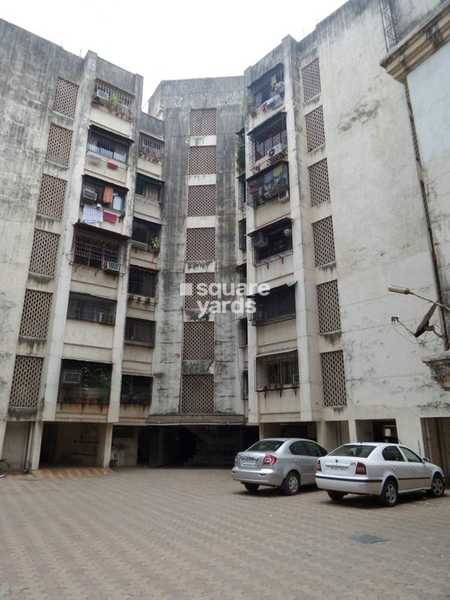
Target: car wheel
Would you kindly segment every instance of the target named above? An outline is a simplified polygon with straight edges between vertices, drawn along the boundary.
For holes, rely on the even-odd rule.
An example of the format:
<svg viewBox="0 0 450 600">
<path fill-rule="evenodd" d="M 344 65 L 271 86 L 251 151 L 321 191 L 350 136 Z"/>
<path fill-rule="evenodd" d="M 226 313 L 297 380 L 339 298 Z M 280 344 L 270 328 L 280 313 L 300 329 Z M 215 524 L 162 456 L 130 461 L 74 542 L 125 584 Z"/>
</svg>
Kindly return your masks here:
<svg viewBox="0 0 450 600">
<path fill-rule="evenodd" d="M 434 497 L 440 497 L 444 495 L 445 491 L 445 483 L 443 478 L 440 474 L 436 473 L 433 477 L 430 490 L 430 494 Z"/>
<path fill-rule="evenodd" d="M 287 475 L 283 481 L 281 488 L 282 493 L 286 495 L 294 495 L 298 493 L 300 488 L 300 476 L 294 471 L 290 471 Z"/>
<path fill-rule="evenodd" d="M 342 492 L 332 491 L 328 491 L 328 494 L 331 500 L 335 502 L 340 502 L 346 494 Z"/>
<path fill-rule="evenodd" d="M 244 486 L 249 493 L 254 494 L 258 491 L 259 485 L 257 484 L 249 483 L 245 483 Z"/>
<path fill-rule="evenodd" d="M 398 497 L 398 487 L 396 481 L 392 478 L 388 478 L 384 484 L 380 497 L 380 500 L 383 505 L 391 507 L 397 503 Z"/>
</svg>

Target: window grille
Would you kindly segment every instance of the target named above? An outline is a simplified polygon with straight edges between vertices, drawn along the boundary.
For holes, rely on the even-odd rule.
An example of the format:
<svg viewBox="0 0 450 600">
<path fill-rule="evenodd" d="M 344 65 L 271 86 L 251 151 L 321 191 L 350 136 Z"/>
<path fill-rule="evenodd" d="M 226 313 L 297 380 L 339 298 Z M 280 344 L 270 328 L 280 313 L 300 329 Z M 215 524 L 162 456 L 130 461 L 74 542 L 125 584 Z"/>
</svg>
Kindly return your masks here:
<svg viewBox="0 0 450 600">
<path fill-rule="evenodd" d="M 113 209 L 114 211 L 123 212 L 125 208 L 125 202 L 127 191 L 125 188 L 114 186 L 105 182 L 89 176 L 84 176 L 81 194 L 81 205 L 90 204 L 101 204 L 106 208 Z"/>
<path fill-rule="evenodd" d="M 315 259 L 315 266 L 321 266 L 333 264 L 335 263 L 335 249 L 332 217 L 329 216 L 312 224 L 313 232 L 313 239 Z"/>
<path fill-rule="evenodd" d="M 185 283 L 192 285 L 192 295 L 185 295 L 185 311 L 199 311 L 200 309 L 198 303 L 199 301 L 203 307 L 205 303 L 216 299 L 208 293 L 205 295 L 201 295 L 197 292 L 204 290 L 198 288 L 201 284 L 203 288 L 208 288 L 210 284 L 215 283 L 215 274 L 213 273 L 203 272 L 205 273 L 186 273 L 185 278 Z"/>
<path fill-rule="evenodd" d="M 214 379 L 213 375 L 182 375 L 182 382 L 181 405 L 180 409 L 183 414 L 214 414 Z"/>
<path fill-rule="evenodd" d="M 104 270 L 112 274 L 119 274 L 121 265 L 120 258 L 120 243 L 114 239 L 107 239 L 106 237 L 95 235 L 76 229 L 74 237 L 73 254 L 73 259 L 75 263 L 95 268 Z"/>
<path fill-rule="evenodd" d="M 282 112 L 260 127 L 252 134 L 252 140 L 253 162 L 257 161 L 267 156 L 275 156 L 283 152 L 287 147 L 286 116 Z"/>
<path fill-rule="evenodd" d="M 112 366 L 108 364 L 67 360 L 63 360 L 61 371 L 58 401 L 61 404 L 88 404 L 104 406 L 109 405 Z"/>
<path fill-rule="evenodd" d="M 72 138 L 72 131 L 66 128 L 58 126 L 52 123 L 50 126 L 47 149 L 46 159 L 50 161 L 58 163 L 64 166 L 68 166 L 70 157 Z"/>
<path fill-rule="evenodd" d="M 216 215 L 216 185 L 196 185 L 194 186 L 189 186 L 188 191 L 188 210 L 187 212 L 188 216 L 199 216 Z"/>
<path fill-rule="evenodd" d="M 274 224 L 271 226 L 255 232 L 252 237 L 255 261 L 257 263 L 276 255 L 291 251 L 292 249 L 292 226 L 291 221 L 284 220 Z"/>
<path fill-rule="evenodd" d="M 131 120 L 134 100 L 131 95 L 108 83 L 98 80 L 97 79 L 94 96 L 94 104 L 98 104 L 106 107 L 119 116 L 127 120 Z"/>
<path fill-rule="evenodd" d="M 134 243 L 136 242 L 150 252 L 159 252 L 160 246 L 160 234 L 161 226 L 162 225 L 141 219 L 134 218 L 132 226 L 132 239 Z"/>
<path fill-rule="evenodd" d="M 264 108 L 268 110 L 277 106 L 277 99 L 279 103 L 284 96 L 284 66 L 281 63 L 266 73 L 250 85 L 250 110 L 256 110 L 264 104 Z"/>
<path fill-rule="evenodd" d="M 157 183 L 152 179 L 137 173 L 136 180 L 136 185 L 135 190 L 136 194 L 144 197 L 148 201 L 157 203 L 160 201 L 161 185 L 160 183 Z"/>
<path fill-rule="evenodd" d="M 188 228 L 186 234 L 186 262 L 210 262 L 215 260 L 215 228 Z"/>
<path fill-rule="evenodd" d="M 126 318 L 125 331 L 125 342 L 135 342 L 153 348 L 155 341 L 155 322 L 141 319 Z"/>
<path fill-rule="evenodd" d="M 190 121 L 190 134 L 193 136 L 205 136 L 216 135 L 216 109 L 198 109 L 194 110 L 191 110 Z"/>
<path fill-rule="evenodd" d="M 114 136 L 103 133 L 91 128 L 89 131 L 88 138 L 87 149 L 88 151 L 104 157 L 108 159 L 112 159 L 118 162 L 127 163 L 128 155 L 128 146 L 115 138 Z"/>
<path fill-rule="evenodd" d="M 121 394 L 121 405 L 131 405 L 150 406 L 152 398 L 152 387 L 153 379 L 150 377 L 130 375 L 122 375 Z"/>
<path fill-rule="evenodd" d="M 139 143 L 138 150 L 139 156 L 151 162 L 158 163 L 162 161 L 164 149 L 164 142 L 158 139 L 140 132 L 139 137 Z"/>
<path fill-rule="evenodd" d="M 183 360 L 214 360 L 214 322 L 210 321 L 190 321 L 184 323 L 183 350 Z"/>
<path fill-rule="evenodd" d="M 59 178 L 44 174 L 42 178 L 38 202 L 37 211 L 38 214 L 60 220 L 62 217 L 63 212 L 66 187 L 66 181 Z"/>
<path fill-rule="evenodd" d="M 48 277 L 54 277 L 56 265 L 59 239 L 59 235 L 52 232 L 36 229 L 35 228 L 34 232 L 29 272 Z"/>
<path fill-rule="evenodd" d="M 323 389 L 323 405 L 332 407 L 345 406 L 347 403 L 346 393 L 345 374 L 343 352 L 340 350 L 320 354 L 321 360 L 322 381 Z"/>
<path fill-rule="evenodd" d="M 64 79 L 58 77 L 56 85 L 56 88 L 53 106 L 53 110 L 62 114 L 70 118 L 74 118 L 76 106 L 78 90 L 78 85 Z"/>
<path fill-rule="evenodd" d="M 302 69 L 302 73 L 303 93 L 304 101 L 307 102 L 319 95 L 321 91 L 321 84 L 319 62 L 318 57 Z"/>
<path fill-rule="evenodd" d="M 239 239 L 239 248 L 242 252 L 246 252 L 247 246 L 247 240 L 246 223 L 246 219 L 243 219 L 239 221 L 238 225 L 239 229 L 238 233 Z"/>
<path fill-rule="evenodd" d="M 306 127 L 307 148 L 308 152 L 320 147 L 325 144 L 324 118 L 323 115 L 323 107 L 320 106 L 305 115 Z"/>
<path fill-rule="evenodd" d="M 330 192 L 328 172 L 327 159 L 323 159 L 308 167 L 309 175 L 311 206 L 317 206 L 330 200 Z"/>
<path fill-rule="evenodd" d="M 128 289 L 128 293 L 152 298 L 156 297 L 157 272 L 134 266 L 130 266 L 129 270 Z"/>
<path fill-rule="evenodd" d="M 280 164 L 258 176 L 253 178 L 248 181 L 249 204 L 255 207 L 265 204 L 268 201 L 275 198 L 288 200 L 289 183 L 288 170 L 288 166 L 285 162 Z"/>
<path fill-rule="evenodd" d="M 69 319 L 93 322 L 108 325 L 115 325 L 116 302 L 106 299 L 100 298 L 85 294 L 72 293 L 70 293 L 67 317 Z"/>
<path fill-rule="evenodd" d="M 212 174 L 216 173 L 216 146 L 193 146 L 189 148 L 189 174 L 193 175 L 204 174 Z"/>
<path fill-rule="evenodd" d="M 297 352 L 288 353 L 272 356 L 262 359 L 264 381 L 262 382 L 262 386 L 274 389 L 279 389 L 285 386 L 298 386 L 299 382 L 299 374 L 298 357 Z"/>
<path fill-rule="evenodd" d="M 319 332 L 323 334 L 336 332 L 341 330 L 340 313 L 338 287 L 337 280 L 334 280 L 317 285 L 318 314 L 319 318 Z"/>
<path fill-rule="evenodd" d="M 256 305 L 256 312 L 252 316 L 254 321 L 259 322 L 268 322 L 273 320 L 291 318 L 295 318 L 296 313 L 295 300 L 295 286 L 282 286 L 271 290 L 267 296 L 258 295 L 254 297 Z"/>
<path fill-rule="evenodd" d="M 42 358 L 27 356 L 20 356 L 16 356 L 12 384 L 9 403 L 9 409 L 26 409 L 34 411 L 38 408 L 39 402 L 39 394 L 41 377 L 43 362 Z"/>
<path fill-rule="evenodd" d="M 51 293 L 27 289 L 25 295 L 20 330 L 20 337 L 29 338 L 37 340 L 46 340 L 52 299 Z"/>
</svg>

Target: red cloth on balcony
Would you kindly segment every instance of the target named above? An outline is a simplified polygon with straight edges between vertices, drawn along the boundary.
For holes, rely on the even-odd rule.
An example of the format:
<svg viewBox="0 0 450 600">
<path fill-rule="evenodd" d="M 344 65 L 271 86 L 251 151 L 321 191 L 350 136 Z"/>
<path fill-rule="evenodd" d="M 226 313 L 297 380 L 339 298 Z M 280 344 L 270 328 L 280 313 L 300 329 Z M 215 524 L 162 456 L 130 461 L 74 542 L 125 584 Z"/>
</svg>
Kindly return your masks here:
<svg viewBox="0 0 450 600">
<path fill-rule="evenodd" d="M 114 191 L 112 186 L 111 186 L 106 185 L 104 189 L 103 196 L 103 203 L 106 204 L 112 204 L 113 200 L 113 193 Z"/>
<path fill-rule="evenodd" d="M 103 213 L 103 220 L 110 223 L 115 224 L 116 224 L 118 218 L 117 214 L 104 210 Z"/>
</svg>

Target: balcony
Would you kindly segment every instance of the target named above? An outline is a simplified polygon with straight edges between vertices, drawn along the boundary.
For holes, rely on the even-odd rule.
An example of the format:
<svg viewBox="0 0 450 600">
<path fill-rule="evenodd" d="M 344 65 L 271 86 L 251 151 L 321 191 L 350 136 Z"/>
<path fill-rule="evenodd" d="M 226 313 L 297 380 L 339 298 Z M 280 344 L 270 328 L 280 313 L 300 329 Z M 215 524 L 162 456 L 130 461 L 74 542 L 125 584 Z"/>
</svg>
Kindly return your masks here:
<svg viewBox="0 0 450 600">
<path fill-rule="evenodd" d="M 115 324 L 116 302 L 108 299 L 100 298 L 90 295 L 71 292 L 69 298 L 69 302 L 67 316 L 68 319 L 83 321 L 113 326 Z"/>
<path fill-rule="evenodd" d="M 162 163 L 164 151 L 164 141 L 141 132 L 139 135 L 138 154 L 138 169 L 147 174 L 152 175 L 160 179 L 162 175 Z"/>
<path fill-rule="evenodd" d="M 99 175 L 101 179 L 112 180 L 112 183 L 126 184 L 127 166 L 129 146 L 132 141 L 122 137 L 111 134 L 95 126 L 91 126 L 89 130 L 87 147 L 86 162 L 86 170 L 95 177 Z"/>
<path fill-rule="evenodd" d="M 256 208 L 263 205 L 272 200 L 277 200 L 281 203 L 289 202 L 289 181 L 288 166 L 285 162 L 270 169 L 259 175 L 254 176 L 248 180 L 248 204 Z"/>
<path fill-rule="evenodd" d="M 288 255 L 292 254 L 292 223 L 290 218 L 284 218 L 273 223 L 260 228 L 249 234 L 252 240 L 254 259 L 254 264 L 257 266 L 265 262 L 269 262 L 278 258 L 282 258 Z"/>
<path fill-rule="evenodd" d="M 284 79 L 284 66 L 280 63 L 250 85 L 247 100 L 247 108 L 249 116 L 255 121 L 254 126 L 283 105 L 285 92 Z"/>
<path fill-rule="evenodd" d="M 135 345 L 145 346 L 149 348 L 154 348 L 155 342 L 155 323 L 156 322 L 142 319 L 128 318 L 127 316 L 125 327 L 125 343 Z"/>
<path fill-rule="evenodd" d="M 121 134 L 130 137 L 132 132 L 132 124 L 135 102 L 133 96 L 126 92 L 101 80 L 97 80 L 95 86 L 94 94 L 92 99 L 91 116 L 91 121 L 110 130 L 116 131 Z"/>
<path fill-rule="evenodd" d="M 161 206 L 162 182 L 150 177 L 137 173 L 136 178 L 135 194 L 134 213 L 136 216 L 140 216 L 161 219 Z"/>
<path fill-rule="evenodd" d="M 82 410 L 86 407 L 95 407 L 101 411 L 107 410 L 109 404 L 111 381 L 111 370 L 112 368 L 110 364 L 96 363 L 68 360 L 63 360 L 62 364 L 58 400 L 61 410 L 66 410 L 66 405 L 76 406 L 78 410 Z"/>
<path fill-rule="evenodd" d="M 251 143 L 251 160 L 250 171 L 253 176 L 271 167 L 284 160 L 287 160 L 287 144 L 286 117 L 285 113 L 280 113 L 250 133 Z"/>
<path fill-rule="evenodd" d="M 140 219 L 134 218 L 133 223 L 132 238 L 131 242 L 132 248 L 131 257 L 134 263 L 138 266 L 147 267 L 152 266 L 157 268 L 157 261 L 160 249 L 160 232 L 161 228 L 160 224 Z"/>
<path fill-rule="evenodd" d="M 122 245 L 119 240 L 111 236 L 107 236 L 78 226 L 75 228 L 72 255 L 72 259 L 75 264 L 101 270 L 110 275 L 116 276 L 120 274 L 121 268 L 121 259 Z"/>
<path fill-rule="evenodd" d="M 128 306 L 134 310 L 154 310 L 156 293 L 158 272 L 134 266 L 129 266 L 128 293 Z"/>
<path fill-rule="evenodd" d="M 133 406 L 150 407 L 152 398 L 152 385 L 153 381 L 152 377 L 129 375 L 122 375 L 121 400 L 121 408 L 124 406 Z"/>
<path fill-rule="evenodd" d="M 257 295 L 253 298 L 256 304 L 256 312 L 250 316 L 251 322 L 255 325 L 268 323 L 278 321 L 292 319 L 296 317 L 295 292 L 295 286 L 290 286 L 284 285 L 276 288 L 272 288 L 267 296 Z"/>
<path fill-rule="evenodd" d="M 84 175 L 80 201 L 80 222 L 99 227 L 112 231 L 121 232 L 122 228 L 122 220 L 125 213 L 126 199 L 127 192 L 126 188 L 118 187 L 97 179 Z"/>
</svg>

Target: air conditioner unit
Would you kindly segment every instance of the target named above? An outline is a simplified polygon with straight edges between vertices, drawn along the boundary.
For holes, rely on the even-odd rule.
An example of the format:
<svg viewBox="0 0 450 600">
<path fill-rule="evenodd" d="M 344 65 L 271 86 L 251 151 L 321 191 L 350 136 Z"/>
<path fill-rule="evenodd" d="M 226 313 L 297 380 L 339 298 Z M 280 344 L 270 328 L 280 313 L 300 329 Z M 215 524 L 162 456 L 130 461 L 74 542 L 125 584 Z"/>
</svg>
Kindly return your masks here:
<svg viewBox="0 0 450 600">
<path fill-rule="evenodd" d="M 104 267 L 103 267 L 106 272 L 110 272 L 117 273 L 120 271 L 120 265 L 117 261 L 113 260 L 108 260 L 104 262 Z"/>
<path fill-rule="evenodd" d="M 262 232 L 257 232 L 254 238 L 253 244 L 255 248 L 263 248 L 267 246 L 268 244 L 268 239 L 266 235 Z"/>
<path fill-rule="evenodd" d="M 63 372 L 62 379 L 62 383 L 66 385 L 79 385 L 81 382 L 81 371 L 79 370 L 64 370 Z"/>
<path fill-rule="evenodd" d="M 83 200 L 87 200 L 89 201 L 96 202 L 98 197 L 97 191 L 93 187 L 86 185 L 83 186 L 83 191 L 82 196 Z"/>
</svg>

